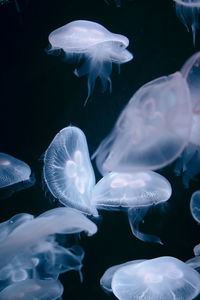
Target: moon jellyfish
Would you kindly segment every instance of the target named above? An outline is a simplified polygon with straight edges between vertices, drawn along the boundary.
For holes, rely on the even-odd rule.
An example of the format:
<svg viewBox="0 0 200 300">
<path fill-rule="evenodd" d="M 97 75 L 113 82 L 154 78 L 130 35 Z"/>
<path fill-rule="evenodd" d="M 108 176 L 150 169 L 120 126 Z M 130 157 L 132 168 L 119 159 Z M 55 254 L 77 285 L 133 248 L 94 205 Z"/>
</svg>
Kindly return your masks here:
<svg viewBox="0 0 200 300">
<path fill-rule="evenodd" d="M 192 109 L 192 126 L 190 135 L 188 143 L 180 158 L 178 160 L 175 167 L 175 172 L 178 176 L 183 174 L 183 183 L 187 188 L 191 179 L 194 179 L 197 174 L 200 173 L 200 133 L 199 135 L 200 129 L 200 97 L 199 99 L 200 91 L 200 52 L 197 53 L 190 57 L 183 66 L 181 70 L 183 76 L 186 80 L 189 87 Z"/>
<path fill-rule="evenodd" d="M 133 96 L 125 108 L 121 113 L 111 133 L 103 140 L 93 156 L 96 157 L 96 163 L 99 170 L 103 175 L 109 171 L 122 172 L 129 172 L 143 170 L 153 170 L 161 168 L 167 165 L 176 159 L 182 152 L 189 138 L 191 127 L 191 108 L 189 90 L 186 82 L 180 72 L 168 76 L 159 78 L 148 83 L 141 87 Z"/>
<path fill-rule="evenodd" d="M 192 195 L 190 203 L 190 210 L 193 217 L 199 224 L 200 222 L 200 190 L 197 191 L 192 194 Z"/>
<path fill-rule="evenodd" d="M 111 93 L 111 82 L 110 75 L 112 71 L 112 63 L 120 64 L 128 62 L 133 58 L 133 55 L 126 49 L 129 44 L 128 38 L 122 35 L 109 32 L 106 28 L 99 24 L 94 22 L 82 20 L 77 21 L 74 21 L 59 28 L 50 33 L 49 40 L 51 47 L 47 52 L 50 54 L 54 54 L 56 49 L 63 49 L 66 55 L 66 60 L 71 61 L 76 59 L 78 63 L 74 73 L 76 76 L 81 77 L 86 75 L 88 79 L 88 95 L 85 101 L 85 105 L 93 90 L 96 80 L 99 76 L 102 84 L 102 91 L 104 92 L 107 88 L 109 82 Z"/>
<path fill-rule="evenodd" d="M 23 299 L 24 300 L 36 300 L 34 299 L 41 300 L 52 300 L 60 298 L 62 295 L 64 290 L 62 285 L 58 280 L 50 279 L 43 280 L 35 279 L 28 279 L 26 280 L 25 280 L 7 287 L 2 291 L 0 293 L 0 300 L 6 300 L 4 299 L 14 300 L 18 299 L 19 300 Z"/>
<path fill-rule="evenodd" d="M 104 176 L 95 186 L 93 190 L 92 199 L 97 209 L 103 209 L 110 210 L 120 208 L 120 207 L 128 210 L 129 221 L 133 234 L 138 238 L 144 241 L 155 242 L 162 243 L 158 237 L 140 232 L 139 225 L 150 208 L 153 206 L 164 203 L 170 198 L 172 191 L 170 183 L 162 176 L 152 171 L 142 171 L 144 172 L 122 173 L 116 173 L 112 172 Z"/>
<path fill-rule="evenodd" d="M 61 130 L 55 137 L 48 148 L 45 153 L 44 160 L 43 176 L 46 184 L 52 195 L 62 204 L 79 210 L 87 214 L 98 215 L 96 208 L 92 205 L 91 198 L 92 190 L 95 184 L 95 175 L 91 163 L 88 150 L 87 143 L 84 133 L 79 128 L 70 126 Z"/>
<path fill-rule="evenodd" d="M 11 195 L 15 192 L 29 187 L 33 185 L 35 183 L 35 179 L 33 175 L 31 175 L 31 170 L 29 166 L 24 162 L 18 159 L 17 159 L 10 155 L 4 153 L 0 153 L 0 196 L 3 198 Z"/>
<path fill-rule="evenodd" d="M 129 265 L 137 264 L 144 261 L 144 258 L 142 261 L 142 259 L 140 260 L 135 260 L 128 262 L 113 266 L 106 270 L 106 271 L 103 275 L 100 280 L 100 284 L 103 290 L 107 293 L 112 293 L 112 289 L 111 285 L 113 276 L 117 270 L 124 266 Z"/>
<path fill-rule="evenodd" d="M 200 0 L 174 0 L 176 4 L 176 11 L 177 15 L 182 23 L 184 24 L 188 31 L 190 31 L 191 29 L 193 36 L 193 43 L 195 44 L 196 35 L 196 31 L 200 30 L 199 29 L 199 24 L 200 4 Z"/>
<path fill-rule="evenodd" d="M 200 277 L 199 273 L 181 261 L 173 257 L 160 257 L 153 259 L 144 261 L 137 264 L 127 265 L 118 269 L 114 274 L 111 285 L 114 295 L 121 300 L 130 300 L 134 299 L 155 300 L 165 299 L 170 300 L 190 300 L 195 298 L 200 292 Z"/>
</svg>

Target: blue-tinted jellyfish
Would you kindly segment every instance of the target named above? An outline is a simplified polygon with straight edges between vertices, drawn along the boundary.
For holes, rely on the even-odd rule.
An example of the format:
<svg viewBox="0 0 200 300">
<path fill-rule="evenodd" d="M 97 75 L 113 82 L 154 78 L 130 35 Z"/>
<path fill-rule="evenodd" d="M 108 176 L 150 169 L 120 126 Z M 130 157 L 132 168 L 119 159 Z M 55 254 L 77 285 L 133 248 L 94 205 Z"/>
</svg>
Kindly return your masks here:
<svg viewBox="0 0 200 300">
<path fill-rule="evenodd" d="M 134 56 L 126 49 L 129 44 L 129 40 L 124 35 L 116 34 L 110 32 L 100 24 L 94 22 L 82 20 L 77 21 L 74 21 L 59 28 L 50 33 L 49 40 L 51 47 L 47 52 L 51 54 L 57 53 L 57 49 L 63 49 L 66 55 L 66 60 L 70 61 L 75 59 L 78 63 L 75 72 L 75 76 L 81 77 L 87 74 L 88 80 L 88 95 L 85 101 L 85 105 L 93 90 L 96 80 L 99 76 L 102 84 L 102 91 L 104 92 L 107 88 L 108 81 L 110 85 L 110 92 L 112 90 L 110 75 L 112 71 L 112 63 L 121 64 L 130 61 Z"/>
<path fill-rule="evenodd" d="M 43 280 L 37 279 L 28 279 L 14 284 L 7 287 L 2 291 L 0 293 L 0 300 L 17 300 L 15 299 L 22 300 L 28 300 L 26 299 L 32 300 L 36 300 L 34 299 L 41 300 L 52 300 L 60 298 L 62 295 L 64 290 L 62 285 L 58 280 L 50 279 Z"/>
<path fill-rule="evenodd" d="M 183 76 L 186 80 L 189 88 L 192 108 L 192 126 L 190 135 L 188 143 L 180 158 L 178 160 L 175 167 L 175 173 L 178 175 L 183 174 L 183 183 L 187 188 L 191 179 L 194 179 L 197 174 L 200 173 L 200 133 L 199 135 L 200 129 L 200 97 L 199 99 L 200 91 L 200 52 L 197 53 L 190 57 L 183 66 L 181 70 Z"/>
<path fill-rule="evenodd" d="M 153 170 L 161 168 L 172 162 L 180 155 L 188 141 L 191 128 L 192 117 L 189 90 L 186 82 L 179 71 L 167 77 L 161 77 L 146 84 L 139 89 L 132 97 L 127 105 L 121 113 L 111 133 L 103 140 L 93 156 L 96 157 L 96 163 L 99 170 L 103 175 L 109 171 L 122 172 L 129 172 L 141 170 Z"/>
<path fill-rule="evenodd" d="M 200 292 L 200 277 L 199 273 L 181 261 L 173 257 L 160 257 L 153 259 L 144 261 L 137 264 L 131 264 L 121 267 L 114 273 L 111 285 L 114 295 L 121 300 L 137 300 L 141 299 L 146 300 L 158 300 L 162 299 L 169 300 L 193 300 Z"/>
<path fill-rule="evenodd" d="M 17 159 L 10 155 L 4 153 L 0 153 L 0 197 L 6 197 L 11 195 L 16 191 L 22 190 L 31 186 L 35 183 L 35 179 L 34 175 L 31 175 L 31 170 L 29 166 L 24 162 L 18 159 Z"/>
<path fill-rule="evenodd" d="M 112 172 L 104 176 L 95 186 L 93 190 L 92 199 L 97 209 L 101 209 L 112 210 L 121 208 L 128 211 L 129 221 L 133 234 L 138 238 L 144 241 L 155 242 L 161 243 L 160 239 L 156 236 L 142 233 L 139 229 L 139 225 L 150 208 L 153 206 L 164 203 L 170 198 L 172 191 L 171 186 L 167 179 L 160 175 L 152 171 L 142 171 L 144 172 L 122 173 L 116 173 Z"/>
<path fill-rule="evenodd" d="M 64 205 L 77 209 L 87 214 L 98 215 L 96 208 L 91 204 L 91 198 L 92 190 L 95 184 L 95 175 L 91 163 L 88 150 L 87 143 L 84 133 L 79 128 L 70 126 L 61 130 L 55 137 L 48 148 L 45 153 L 44 160 L 43 176 L 46 184 L 52 195 Z"/>
<path fill-rule="evenodd" d="M 188 31 L 192 31 L 193 37 L 193 42 L 195 45 L 196 35 L 196 31 L 200 30 L 199 29 L 199 24 L 200 4 L 200 0 L 174 0 L 176 5 L 176 11 L 177 15 L 182 23 L 184 24 Z"/>
<path fill-rule="evenodd" d="M 190 210 L 193 217 L 199 224 L 200 222 L 200 190 L 197 191 L 192 194 L 192 195 L 190 203 Z"/>
</svg>

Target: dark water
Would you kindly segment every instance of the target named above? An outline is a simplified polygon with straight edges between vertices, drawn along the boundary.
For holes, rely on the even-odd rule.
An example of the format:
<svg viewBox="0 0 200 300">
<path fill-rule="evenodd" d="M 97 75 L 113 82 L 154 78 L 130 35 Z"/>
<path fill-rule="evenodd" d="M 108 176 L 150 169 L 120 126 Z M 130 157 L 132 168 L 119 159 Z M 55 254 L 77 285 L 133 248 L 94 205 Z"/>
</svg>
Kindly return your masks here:
<svg viewBox="0 0 200 300">
<path fill-rule="evenodd" d="M 0 6 L 0 80 L 1 152 L 8 153 L 28 163 L 34 172 L 37 180 L 35 187 L 14 194 L 10 199 L 2 200 L 0 212 L 1 222 L 18 213 L 25 212 L 37 215 L 42 212 L 52 207 L 41 186 L 42 155 L 57 132 L 70 124 L 80 127 L 86 135 L 91 155 L 102 139 L 108 134 L 121 110 L 136 90 L 147 82 L 161 76 L 170 74 L 180 69 L 183 64 L 194 52 L 199 50 L 199 39 L 197 39 L 197 47 L 193 46 L 192 35 L 188 33 L 176 15 L 173 1 L 167 0 L 160 1 L 156 0 L 122 0 L 121 8 L 117 8 L 113 5 L 108 6 L 103 0 L 26 0 L 20 2 L 22 13 L 18 16 L 13 1 Z M 78 275 L 74 272 L 68 273 L 60 277 L 65 289 L 63 299 L 77 300 L 84 299 L 90 300 L 97 299 L 116 299 L 112 296 L 108 296 L 100 289 L 99 280 L 105 270 L 109 267 L 129 260 L 162 256 L 173 256 L 185 261 L 193 256 L 193 247 L 200 242 L 200 229 L 191 216 L 189 210 L 189 201 L 192 193 L 199 188 L 199 181 L 192 182 L 189 189 L 184 189 L 181 179 L 174 176 L 173 171 L 173 165 L 159 171 L 172 183 L 173 194 L 162 215 L 152 215 L 148 217 L 142 229 L 147 232 L 157 233 L 164 242 L 163 246 L 155 244 L 142 242 L 133 237 L 129 227 L 127 216 L 121 212 L 103 212 L 98 233 L 93 237 L 88 238 L 83 236 L 80 243 L 86 251 L 83 270 L 84 282 L 80 284 Z M 73 73 L 73 65 L 66 64 L 58 57 L 48 56 L 44 50 L 48 45 L 48 36 L 51 31 L 71 21 L 81 19 L 98 22 L 112 32 L 120 33 L 128 37 L 130 41 L 129 49 L 134 55 L 134 59 L 129 63 L 122 65 L 120 76 L 115 68 L 112 74 L 113 92 L 102 94 L 98 81 L 95 90 L 87 105 L 82 106 L 87 94 L 86 78 L 78 79 Z M 97 180 L 101 177 L 95 169 Z"/>
</svg>

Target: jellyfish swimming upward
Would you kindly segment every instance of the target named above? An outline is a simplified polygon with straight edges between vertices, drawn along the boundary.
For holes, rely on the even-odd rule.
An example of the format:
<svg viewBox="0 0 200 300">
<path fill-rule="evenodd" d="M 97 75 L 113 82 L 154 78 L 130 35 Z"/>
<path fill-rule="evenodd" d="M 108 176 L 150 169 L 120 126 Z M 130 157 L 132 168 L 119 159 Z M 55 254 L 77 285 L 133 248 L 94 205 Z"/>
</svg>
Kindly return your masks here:
<svg viewBox="0 0 200 300">
<path fill-rule="evenodd" d="M 94 22 L 82 20 L 74 21 L 59 28 L 50 33 L 49 40 L 51 47 L 47 52 L 50 54 L 55 54 L 57 49 L 63 49 L 66 55 L 66 60 L 70 62 L 76 58 L 77 66 L 74 72 L 76 76 L 81 77 L 85 75 L 88 77 L 88 95 L 85 101 L 86 104 L 94 88 L 95 82 L 98 77 L 100 78 L 102 85 L 102 91 L 104 92 L 107 88 L 108 82 L 110 86 L 110 92 L 112 89 L 110 75 L 112 71 L 112 63 L 121 64 L 130 61 L 134 56 L 126 49 L 129 44 L 128 38 L 122 35 L 112 33 L 100 24 Z"/>
</svg>

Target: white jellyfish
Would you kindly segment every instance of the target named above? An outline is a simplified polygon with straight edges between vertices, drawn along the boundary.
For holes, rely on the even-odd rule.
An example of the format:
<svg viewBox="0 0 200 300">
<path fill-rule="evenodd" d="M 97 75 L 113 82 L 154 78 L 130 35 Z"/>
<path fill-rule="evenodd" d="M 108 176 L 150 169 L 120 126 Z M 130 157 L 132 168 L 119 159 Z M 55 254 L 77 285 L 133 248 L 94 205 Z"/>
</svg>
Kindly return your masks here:
<svg viewBox="0 0 200 300">
<path fill-rule="evenodd" d="M 142 262 L 124 265 L 116 271 L 113 276 L 111 285 L 114 295 L 120 300 L 137 300 L 141 299 L 146 300 L 158 300 L 162 299 L 169 300 L 193 300 L 200 292 L 200 276 L 198 272 L 181 261 L 173 257 L 159 257 L 154 259 L 146 260 Z"/>
<path fill-rule="evenodd" d="M 192 194 L 192 195 L 190 203 L 190 210 L 193 217 L 199 224 L 200 222 L 200 190 L 197 191 Z"/>
<path fill-rule="evenodd" d="M 96 215 L 98 214 L 96 208 L 92 205 L 91 198 L 92 190 L 95 184 L 95 175 L 91 163 L 88 150 L 87 143 L 84 133 L 79 128 L 70 126 L 61 130 L 55 137 L 48 148 L 45 152 L 43 174 L 44 180 L 48 188 L 54 197 L 60 201 L 63 205 L 72 207 L 88 214 Z"/>
<path fill-rule="evenodd" d="M 129 172 L 141 170 L 153 170 L 161 168 L 167 165 L 173 161 L 180 155 L 188 141 L 191 129 L 192 118 L 190 98 L 188 87 L 186 81 L 179 71 L 169 76 L 159 78 L 148 83 L 141 87 L 133 96 L 125 108 L 121 113 L 111 133 L 103 140 L 93 156 L 96 157 L 96 163 L 101 175 L 110 171 L 121 172 Z"/>
<path fill-rule="evenodd" d="M 200 30 L 199 29 L 199 24 L 200 4 L 200 0 L 173 0 L 175 1 L 176 9 L 177 16 L 179 17 L 180 21 L 184 24 L 188 31 L 192 31 L 193 37 L 193 42 L 195 45 L 196 35 L 196 31 Z"/>
<path fill-rule="evenodd" d="M 175 174 L 179 175 L 183 174 L 183 183 L 187 188 L 191 179 L 194 179 L 197 174 L 200 173 L 200 133 L 199 135 L 200 129 L 200 96 L 199 98 L 200 92 L 200 52 L 197 52 L 186 61 L 181 70 L 182 75 L 186 80 L 189 88 L 191 101 L 192 111 L 192 125 L 188 143 L 185 148 L 181 156 L 178 160 L 175 167 Z"/>
<path fill-rule="evenodd" d="M 31 186 L 35 183 L 35 179 L 34 175 L 31 175 L 31 170 L 29 166 L 24 162 L 10 155 L 4 153 L 0 153 L 0 189 L 1 195 L 2 197 L 6 197 L 11 195 L 16 191 L 24 189 Z"/>
<path fill-rule="evenodd" d="M 93 90 L 96 80 L 99 76 L 102 84 L 102 91 L 105 92 L 108 81 L 110 85 L 110 92 L 112 88 L 110 76 L 112 69 L 112 63 L 121 64 L 130 61 L 134 56 L 126 49 L 129 44 L 129 40 L 124 35 L 116 34 L 110 32 L 100 24 L 94 22 L 82 20 L 74 21 L 59 28 L 50 33 L 49 40 L 51 47 L 47 52 L 50 54 L 54 54 L 56 49 L 63 49 L 66 55 L 66 60 L 70 61 L 76 59 L 77 65 L 75 72 L 75 75 L 79 77 L 87 75 L 88 79 L 88 95 L 85 101 L 85 105 Z"/>
<path fill-rule="evenodd" d="M 129 221 L 133 234 L 138 238 L 144 241 L 155 242 L 162 243 L 160 239 L 153 235 L 142 233 L 139 229 L 139 225 L 148 211 L 150 207 L 165 203 L 171 196 L 172 191 L 171 186 L 167 179 L 160 175 L 152 171 L 142 171 L 144 172 L 122 173 L 117 173 L 111 172 L 103 177 L 94 187 L 92 195 L 92 201 L 95 205 L 97 209 L 101 209 L 112 210 L 121 208 L 128 211 Z"/>
</svg>

